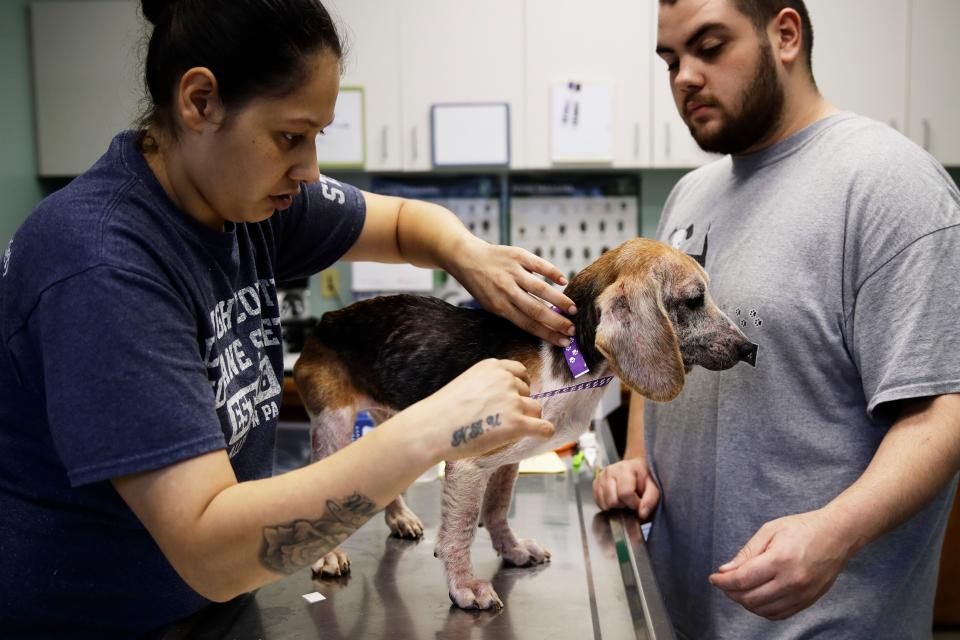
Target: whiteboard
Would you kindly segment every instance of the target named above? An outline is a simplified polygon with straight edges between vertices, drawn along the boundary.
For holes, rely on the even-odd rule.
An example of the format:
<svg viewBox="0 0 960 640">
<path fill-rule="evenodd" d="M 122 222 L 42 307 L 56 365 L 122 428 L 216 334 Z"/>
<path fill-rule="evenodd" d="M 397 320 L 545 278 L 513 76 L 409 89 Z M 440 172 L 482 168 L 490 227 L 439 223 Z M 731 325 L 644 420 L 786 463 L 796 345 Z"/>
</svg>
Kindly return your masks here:
<svg viewBox="0 0 960 640">
<path fill-rule="evenodd" d="M 552 87 L 551 112 L 551 160 L 555 163 L 612 162 L 614 158 L 614 85 L 610 83 L 593 83 L 568 82 L 556 84 Z"/>
<path fill-rule="evenodd" d="M 508 166 L 510 161 L 510 112 L 508 103 L 466 103 L 462 104 L 434 104 L 431 110 L 433 167 L 489 166 Z"/>
<path fill-rule="evenodd" d="M 363 168 L 365 164 L 365 143 L 364 92 L 361 87 L 343 87 L 340 91 L 335 108 L 334 122 L 325 128 L 324 133 L 316 137 L 317 159 L 319 166 L 327 168 Z"/>
</svg>

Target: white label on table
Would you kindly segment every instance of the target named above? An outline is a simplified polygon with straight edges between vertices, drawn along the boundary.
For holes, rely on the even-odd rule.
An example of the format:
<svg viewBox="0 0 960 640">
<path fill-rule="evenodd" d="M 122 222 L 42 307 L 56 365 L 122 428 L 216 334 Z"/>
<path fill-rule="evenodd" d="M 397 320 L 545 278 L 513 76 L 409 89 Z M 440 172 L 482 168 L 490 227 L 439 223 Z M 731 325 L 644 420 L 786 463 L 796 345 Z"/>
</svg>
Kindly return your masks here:
<svg viewBox="0 0 960 640">
<path fill-rule="evenodd" d="M 318 592 L 315 591 L 302 596 L 308 603 L 313 604 L 320 601 L 325 600 L 324 596 Z"/>
</svg>

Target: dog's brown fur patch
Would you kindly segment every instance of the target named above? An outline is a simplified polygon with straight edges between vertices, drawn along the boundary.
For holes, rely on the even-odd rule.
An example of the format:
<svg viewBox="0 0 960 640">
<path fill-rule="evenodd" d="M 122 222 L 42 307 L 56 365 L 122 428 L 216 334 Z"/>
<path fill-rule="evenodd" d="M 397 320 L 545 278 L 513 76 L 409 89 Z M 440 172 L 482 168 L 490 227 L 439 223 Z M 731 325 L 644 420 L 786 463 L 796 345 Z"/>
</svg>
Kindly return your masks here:
<svg viewBox="0 0 960 640">
<path fill-rule="evenodd" d="M 310 412 L 315 414 L 325 409 L 337 409 L 354 404 L 359 392 L 351 383 L 347 370 L 335 352 L 311 337 L 307 339 L 300 357 L 294 367 L 294 379 L 304 405 Z"/>
</svg>

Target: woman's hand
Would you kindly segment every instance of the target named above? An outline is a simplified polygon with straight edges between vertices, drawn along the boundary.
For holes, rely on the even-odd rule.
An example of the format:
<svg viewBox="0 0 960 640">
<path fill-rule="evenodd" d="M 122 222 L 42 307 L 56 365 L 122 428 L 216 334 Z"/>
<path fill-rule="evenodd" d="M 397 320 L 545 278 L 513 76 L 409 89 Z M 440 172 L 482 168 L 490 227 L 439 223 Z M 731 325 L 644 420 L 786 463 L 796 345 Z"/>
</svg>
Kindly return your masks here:
<svg viewBox="0 0 960 640">
<path fill-rule="evenodd" d="M 561 271 L 549 262 L 521 248 L 490 244 L 467 233 L 448 253 L 445 268 L 471 293 L 484 308 L 509 320 L 521 328 L 558 346 L 569 345 L 568 336 L 574 335 L 574 326 L 570 320 L 550 309 L 532 296 L 549 302 L 568 314 L 576 313 L 575 304 L 567 296 L 535 275 L 540 274 L 561 285 L 567 282 Z"/>
<path fill-rule="evenodd" d="M 364 192 L 367 213 L 361 235 L 342 259 L 350 261 L 369 260 L 384 262 L 406 262 L 420 267 L 444 269 L 460 282 L 484 308 L 509 320 L 521 328 L 556 345 L 565 347 L 574 333 L 573 325 L 566 317 L 551 310 L 532 296 L 551 303 L 567 314 L 577 313 L 573 301 L 535 275 L 540 274 L 560 285 L 567 284 L 563 273 L 547 261 L 519 248 L 490 244 L 471 234 L 456 216 L 444 207 L 428 202 L 383 196 Z"/>
<path fill-rule="evenodd" d="M 550 438 L 554 433 L 554 425 L 541 418 L 541 404 L 529 397 L 528 377 L 525 367 L 516 361 L 508 360 L 486 359 L 476 364 L 435 393 L 409 409 L 421 413 L 424 426 L 429 428 L 426 438 L 434 462 L 478 456 L 511 443 L 524 437 Z"/>
</svg>

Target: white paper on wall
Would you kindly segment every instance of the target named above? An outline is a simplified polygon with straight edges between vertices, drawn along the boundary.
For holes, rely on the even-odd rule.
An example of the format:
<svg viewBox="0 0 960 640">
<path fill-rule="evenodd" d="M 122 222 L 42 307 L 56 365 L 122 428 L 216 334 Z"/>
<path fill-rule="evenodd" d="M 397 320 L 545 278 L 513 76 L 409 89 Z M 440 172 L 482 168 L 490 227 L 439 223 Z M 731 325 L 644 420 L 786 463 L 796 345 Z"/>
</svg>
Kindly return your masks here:
<svg viewBox="0 0 960 640">
<path fill-rule="evenodd" d="M 612 162 L 614 155 L 614 85 L 610 83 L 593 83 L 567 82 L 552 86 L 551 115 L 551 160 L 555 163 L 594 162 Z"/>
</svg>

